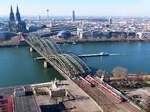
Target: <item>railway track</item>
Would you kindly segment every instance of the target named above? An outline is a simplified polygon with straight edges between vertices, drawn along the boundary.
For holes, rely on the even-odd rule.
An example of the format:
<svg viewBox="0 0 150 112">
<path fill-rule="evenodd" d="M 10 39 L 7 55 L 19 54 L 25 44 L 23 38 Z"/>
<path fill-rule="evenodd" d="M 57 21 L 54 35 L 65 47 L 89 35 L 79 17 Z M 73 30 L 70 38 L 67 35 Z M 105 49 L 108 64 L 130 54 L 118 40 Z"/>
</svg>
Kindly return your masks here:
<svg viewBox="0 0 150 112">
<path fill-rule="evenodd" d="M 112 110 L 116 111 L 114 110 L 118 108 L 115 106 L 115 104 L 117 102 L 110 102 L 106 94 L 102 93 L 104 92 L 99 89 L 97 88 L 99 87 L 94 87 L 92 88 L 86 85 L 86 84 L 79 80 L 74 81 L 77 83 L 79 87 L 83 89 L 86 93 L 88 93 L 90 97 L 91 97 L 103 108 L 104 112 L 112 112 Z"/>
<path fill-rule="evenodd" d="M 102 88 L 101 88 L 95 84 L 95 87 L 91 87 L 86 84 L 86 83 L 81 80 L 74 80 L 75 83 L 78 84 L 79 87 L 83 89 L 86 93 L 96 101 L 99 106 L 100 104 L 100 106 L 103 110 L 105 112 L 142 112 L 128 102 L 122 102 L 118 101 L 115 97 L 108 93 Z"/>
</svg>

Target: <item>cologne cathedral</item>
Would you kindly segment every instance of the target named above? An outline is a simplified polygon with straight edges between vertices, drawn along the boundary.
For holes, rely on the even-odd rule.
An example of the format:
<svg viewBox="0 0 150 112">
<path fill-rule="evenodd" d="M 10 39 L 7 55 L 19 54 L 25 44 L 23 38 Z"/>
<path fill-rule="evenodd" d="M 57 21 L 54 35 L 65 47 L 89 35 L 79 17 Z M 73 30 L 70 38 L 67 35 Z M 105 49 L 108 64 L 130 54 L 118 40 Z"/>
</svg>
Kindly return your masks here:
<svg viewBox="0 0 150 112">
<path fill-rule="evenodd" d="M 9 32 L 13 32 L 17 33 L 20 32 L 24 33 L 27 32 L 26 27 L 26 23 L 25 22 L 21 20 L 21 18 L 18 6 L 17 5 L 16 16 L 15 18 L 14 13 L 11 5 L 9 20 L 8 26 L 8 30 Z"/>
</svg>

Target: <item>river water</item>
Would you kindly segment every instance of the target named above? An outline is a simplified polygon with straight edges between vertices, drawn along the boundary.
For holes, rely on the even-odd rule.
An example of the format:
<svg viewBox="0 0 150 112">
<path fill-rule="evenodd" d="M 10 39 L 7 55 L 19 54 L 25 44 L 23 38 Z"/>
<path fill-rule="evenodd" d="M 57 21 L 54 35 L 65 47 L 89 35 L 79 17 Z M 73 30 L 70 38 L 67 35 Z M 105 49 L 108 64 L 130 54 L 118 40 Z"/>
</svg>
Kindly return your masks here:
<svg viewBox="0 0 150 112">
<path fill-rule="evenodd" d="M 4 87 L 11 86 L 27 84 L 40 83 L 47 82 L 55 79 L 60 79 L 60 80 L 64 79 L 56 70 L 52 68 L 46 69 L 43 68 L 43 64 L 41 62 L 37 61 L 34 60 L 31 55 L 28 47 L 23 47 L 19 48 L 0 48 L 0 87 Z"/>
<path fill-rule="evenodd" d="M 83 58 L 83 62 L 84 60 L 92 70 L 93 74 L 96 70 L 101 69 L 106 70 L 110 73 L 115 67 L 120 66 L 126 68 L 127 68 L 129 73 L 136 73 L 136 71 L 141 71 L 150 73 L 150 43 L 146 42 L 134 42 L 130 43 L 126 42 L 119 42 L 121 43 L 115 42 L 102 42 L 100 43 L 88 43 L 72 45 L 67 44 L 61 45 L 60 46 L 61 49 L 65 52 L 71 52 L 77 55 L 84 54 L 89 54 L 103 52 L 107 52 L 111 54 L 110 56 L 96 57 Z M 20 48 L 0 48 L 0 87 L 4 87 L 11 86 L 27 84 L 38 83 L 47 82 L 55 79 L 56 78 L 61 80 L 64 79 L 56 70 L 52 68 L 46 69 L 43 68 L 43 64 L 39 61 L 35 61 L 31 55 L 28 47 L 22 47 Z"/>
<path fill-rule="evenodd" d="M 64 52 L 71 52 L 77 54 L 75 55 L 86 54 L 91 54 L 95 53 L 106 52 L 110 53 L 110 56 L 97 57 L 93 57 L 83 58 L 83 59 L 88 65 L 92 70 L 94 72 L 96 72 L 96 70 L 101 69 L 111 72 L 115 67 L 120 66 L 125 68 L 128 69 L 128 73 L 136 73 L 136 71 L 139 71 L 146 72 L 150 73 L 150 43 L 148 42 L 108 42 L 102 42 L 98 43 L 88 43 L 72 45 L 67 45 L 67 44 L 59 46 L 63 49 Z"/>
</svg>

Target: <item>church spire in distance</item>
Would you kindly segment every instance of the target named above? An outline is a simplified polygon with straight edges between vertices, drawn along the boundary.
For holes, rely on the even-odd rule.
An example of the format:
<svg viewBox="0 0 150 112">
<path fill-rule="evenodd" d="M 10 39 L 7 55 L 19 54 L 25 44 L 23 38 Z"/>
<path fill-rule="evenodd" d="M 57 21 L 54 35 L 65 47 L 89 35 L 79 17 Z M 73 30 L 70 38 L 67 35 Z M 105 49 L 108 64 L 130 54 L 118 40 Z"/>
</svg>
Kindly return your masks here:
<svg viewBox="0 0 150 112">
<path fill-rule="evenodd" d="M 19 9 L 17 4 L 17 7 L 16 18 L 17 21 L 21 21 L 21 19 Z"/>
<path fill-rule="evenodd" d="M 14 13 L 13 12 L 12 6 L 11 4 L 10 13 L 9 20 L 11 21 L 15 21 Z"/>
</svg>

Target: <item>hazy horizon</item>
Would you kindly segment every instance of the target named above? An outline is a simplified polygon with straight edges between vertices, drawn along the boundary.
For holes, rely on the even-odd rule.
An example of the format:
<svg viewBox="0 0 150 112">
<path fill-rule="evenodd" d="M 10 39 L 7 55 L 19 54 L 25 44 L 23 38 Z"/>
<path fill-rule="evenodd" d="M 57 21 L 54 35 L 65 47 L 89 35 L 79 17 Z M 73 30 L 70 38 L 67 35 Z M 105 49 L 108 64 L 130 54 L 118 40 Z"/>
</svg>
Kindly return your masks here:
<svg viewBox="0 0 150 112">
<path fill-rule="evenodd" d="M 72 10 L 75 10 L 76 15 L 79 16 L 139 16 L 137 17 L 149 16 L 150 8 L 149 6 L 150 2 L 149 0 L 126 0 L 124 1 L 118 0 L 76 0 L 53 0 L 6 0 L 2 0 L 0 6 L 0 16 L 8 16 L 10 12 L 10 7 L 12 4 L 13 8 L 15 14 L 16 10 L 16 7 L 18 3 L 21 15 L 28 16 L 43 16 L 47 15 L 47 14 L 46 10 L 49 9 L 49 16 L 71 16 L 72 14 Z"/>
</svg>

